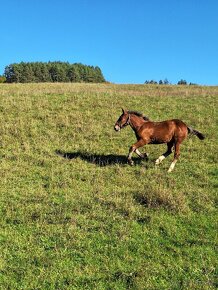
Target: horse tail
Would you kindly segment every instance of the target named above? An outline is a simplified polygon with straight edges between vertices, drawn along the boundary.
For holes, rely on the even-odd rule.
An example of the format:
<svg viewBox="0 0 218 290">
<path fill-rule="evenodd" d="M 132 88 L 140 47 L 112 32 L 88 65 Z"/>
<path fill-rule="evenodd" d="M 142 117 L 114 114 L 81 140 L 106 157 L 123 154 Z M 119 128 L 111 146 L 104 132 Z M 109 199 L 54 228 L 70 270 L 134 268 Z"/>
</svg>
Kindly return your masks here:
<svg viewBox="0 0 218 290">
<path fill-rule="evenodd" d="M 191 127 L 187 127 L 189 135 L 190 134 L 195 135 L 201 140 L 205 139 L 205 136 L 200 132 L 196 130 Z"/>
</svg>

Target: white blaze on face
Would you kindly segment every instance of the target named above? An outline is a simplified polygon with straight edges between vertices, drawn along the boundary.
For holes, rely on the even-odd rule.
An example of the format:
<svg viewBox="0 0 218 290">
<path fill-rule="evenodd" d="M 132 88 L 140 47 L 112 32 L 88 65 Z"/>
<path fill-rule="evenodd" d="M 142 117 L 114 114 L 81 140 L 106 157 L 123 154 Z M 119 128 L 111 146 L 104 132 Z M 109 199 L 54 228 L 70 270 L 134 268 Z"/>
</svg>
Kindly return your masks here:
<svg viewBox="0 0 218 290">
<path fill-rule="evenodd" d="M 116 124 L 114 128 L 116 131 L 120 131 L 120 127 L 117 125 Z"/>
</svg>

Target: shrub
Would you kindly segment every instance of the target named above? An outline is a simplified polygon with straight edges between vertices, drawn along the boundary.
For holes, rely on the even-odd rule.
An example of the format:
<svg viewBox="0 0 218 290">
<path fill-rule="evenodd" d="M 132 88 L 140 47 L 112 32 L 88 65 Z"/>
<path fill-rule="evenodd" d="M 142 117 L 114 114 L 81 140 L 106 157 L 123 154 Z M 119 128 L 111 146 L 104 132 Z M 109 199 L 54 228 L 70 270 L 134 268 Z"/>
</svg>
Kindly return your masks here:
<svg viewBox="0 0 218 290">
<path fill-rule="evenodd" d="M 6 77 L 2 76 L 0 76 L 0 83 L 5 83 L 6 81 Z"/>
</svg>

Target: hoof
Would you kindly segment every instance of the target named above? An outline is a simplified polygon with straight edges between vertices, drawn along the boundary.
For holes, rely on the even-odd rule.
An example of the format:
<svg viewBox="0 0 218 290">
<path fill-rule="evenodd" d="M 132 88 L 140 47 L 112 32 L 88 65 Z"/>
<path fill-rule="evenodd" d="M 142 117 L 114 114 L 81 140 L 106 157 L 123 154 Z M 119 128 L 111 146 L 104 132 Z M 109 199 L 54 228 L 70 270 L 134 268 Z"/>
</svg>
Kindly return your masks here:
<svg viewBox="0 0 218 290">
<path fill-rule="evenodd" d="M 147 162 L 149 160 L 148 155 L 144 154 L 143 155 L 141 158 Z"/>
<path fill-rule="evenodd" d="M 131 166 L 135 165 L 133 164 L 135 163 L 131 160 L 128 160 L 128 164 Z"/>
</svg>

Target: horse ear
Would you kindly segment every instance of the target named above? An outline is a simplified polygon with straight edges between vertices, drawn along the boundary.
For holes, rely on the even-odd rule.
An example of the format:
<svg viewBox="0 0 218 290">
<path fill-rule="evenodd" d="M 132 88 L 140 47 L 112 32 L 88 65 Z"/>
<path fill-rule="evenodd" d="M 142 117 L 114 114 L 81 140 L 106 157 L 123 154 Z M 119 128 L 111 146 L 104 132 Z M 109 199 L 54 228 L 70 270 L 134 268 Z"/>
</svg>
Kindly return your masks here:
<svg viewBox="0 0 218 290">
<path fill-rule="evenodd" d="M 126 110 L 125 111 L 122 107 L 122 112 L 123 114 L 127 111 Z"/>
</svg>

